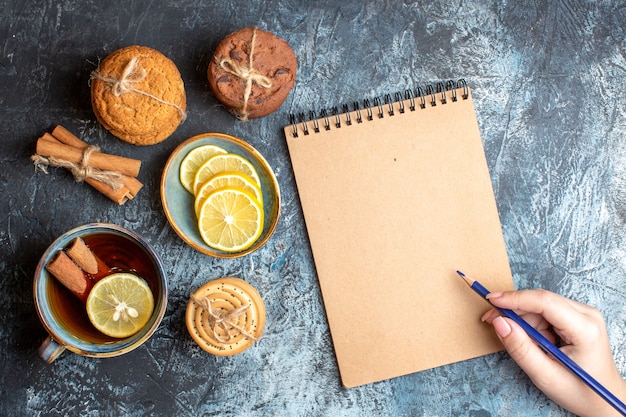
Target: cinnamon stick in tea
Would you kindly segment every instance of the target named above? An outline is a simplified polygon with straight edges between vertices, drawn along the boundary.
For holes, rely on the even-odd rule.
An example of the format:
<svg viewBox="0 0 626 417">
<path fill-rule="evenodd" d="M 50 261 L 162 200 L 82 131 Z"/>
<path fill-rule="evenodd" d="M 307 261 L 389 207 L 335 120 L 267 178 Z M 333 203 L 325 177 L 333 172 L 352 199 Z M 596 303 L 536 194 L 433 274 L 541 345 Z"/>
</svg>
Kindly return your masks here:
<svg viewBox="0 0 626 417">
<path fill-rule="evenodd" d="M 59 251 L 56 255 L 45 267 L 58 281 L 83 302 L 86 302 L 87 297 L 93 286 L 93 282 L 89 277 L 84 274 L 82 269 L 75 264 L 67 255 L 64 251 Z"/>
<path fill-rule="evenodd" d="M 80 237 L 76 237 L 71 243 L 67 250 L 67 254 L 74 262 L 74 263 L 84 271 L 91 275 L 94 281 L 96 282 L 108 275 L 112 273 L 111 268 L 95 254 L 91 251 L 84 241 Z"/>
</svg>

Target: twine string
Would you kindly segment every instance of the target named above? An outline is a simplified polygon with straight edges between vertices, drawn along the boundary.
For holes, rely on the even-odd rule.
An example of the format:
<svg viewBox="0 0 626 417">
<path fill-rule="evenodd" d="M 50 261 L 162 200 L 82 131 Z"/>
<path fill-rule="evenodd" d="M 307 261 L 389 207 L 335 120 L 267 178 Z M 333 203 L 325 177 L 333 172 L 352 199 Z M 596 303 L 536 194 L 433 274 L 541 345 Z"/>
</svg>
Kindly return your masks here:
<svg viewBox="0 0 626 417">
<path fill-rule="evenodd" d="M 139 58 L 134 56 L 124 68 L 119 79 L 111 76 L 101 74 L 98 70 L 92 71 L 90 78 L 100 80 L 111 85 L 111 92 L 117 97 L 132 92 L 140 94 L 150 98 L 160 103 L 174 107 L 180 114 L 183 121 L 187 118 L 187 112 L 181 107 L 174 103 L 166 101 L 154 95 L 134 87 L 133 85 L 142 81 L 146 78 L 147 74 L 146 70 L 138 64 Z"/>
<path fill-rule="evenodd" d="M 254 28 L 250 45 L 249 61 L 247 66 L 240 65 L 229 58 L 224 58 L 219 62 L 219 66 L 225 71 L 245 81 L 246 85 L 244 93 L 244 101 L 239 118 L 244 121 L 248 119 L 247 107 L 252 91 L 253 82 L 262 88 L 272 88 L 272 83 L 270 79 L 257 71 L 253 67 L 253 60 L 254 48 L 256 40 L 256 28 Z"/>
<path fill-rule="evenodd" d="M 118 97 L 124 94 L 135 90 L 131 85 L 142 81 L 146 78 L 147 73 L 145 69 L 137 65 L 138 57 L 133 57 L 125 67 L 119 80 L 118 79 L 107 77 L 107 79 L 101 78 L 104 81 L 110 82 L 112 86 L 112 91 L 114 95 Z"/>
<path fill-rule="evenodd" d="M 192 300 L 205 311 L 209 315 L 204 320 L 203 324 L 207 326 L 212 332 L 215 339 L 222 343 L 227 343 L 236 336 L 231 329 L 234 329 L 247 338 L 255 341 L 259 340 L 236 323 L 240 316 L 246 312 L 250 307 L 249 303 L 229 311 L 217 311 L 212 308 L 211 301 L 206 297 L 199 299 L 193 295 L 191 295 Z M 220 328 L 227 335 L 223 338 L 219 333 Z"/>
<path fill-rule="evenodd" d="M 96 180 L 110 187 L 115 191 L 117 191 L 124 186 L 124 175 L 116 171 L 105 170 L 89 165 L 89 160 L 92 153 L 100 150 L 98 146 L 90 145 L 84 149 L 80 160 L 78 163 L 55 157 L 46 157 L 36 154 L 30 157 L 34 164 L 35 168 L 47 174 L 48 172 L 48 166 L 60 167 L 68 169 L 72 174 L 77 182 L 81 182 L 88 178 Z"/>
</svg>

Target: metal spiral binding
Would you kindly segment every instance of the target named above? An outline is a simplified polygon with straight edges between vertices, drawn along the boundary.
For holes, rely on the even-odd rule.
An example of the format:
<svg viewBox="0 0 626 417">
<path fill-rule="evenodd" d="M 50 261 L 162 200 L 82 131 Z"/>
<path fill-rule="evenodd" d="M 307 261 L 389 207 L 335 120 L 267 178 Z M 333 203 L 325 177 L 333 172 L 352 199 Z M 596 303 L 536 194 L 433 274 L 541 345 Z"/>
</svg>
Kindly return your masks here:
<svg viewBox="0 0 626 417">
<path fill-rule="evenodd" d="M 409 108 L 410 111 L 415 111 L 416 107 L 415 108 L 415 103 L 414 96 L 411 90 L 410 89 L 406 89 L 408 90 L 405 90 L 405 99 L 408 99 L 410 103 Z"/>
<path fill-rule="evenodd" d="M 354 101 L 353 103 L 354 111 L 356 112 L 357 118 L 357 123 L 362 123 L 363 121 L 359 104 L 357 101 Z"/>
<path fill-rule="evenodd" d="M 334 128 L 342 128 L 342 124 L 349 126 L 355 122 L 359 124 L 368 121 L 374 120 L 374 112 L 380 120 L 387 116 L 392 117 L 406 112 L 405 101 L 408 100 L 408 111 L 413 112 L 418 110 L 437 106 L 438 102 L 442 105 L 448 104 L 447 92 L 451 90 L 451 102 L 458 102 L 457 89 L 462 88 L 461 99 L 465 100 L 469 98 L 469 88 L 464 78 L 457 81 L 450 80 L 432 85 L 428 85 L 423 88 L 418 86 L 413 89 L 408 89 L 403 92 L 395 92 L 393 96 L 389 94 L 385 94 L 382 100 L 378 97 L 364 99 L 362 107 L 358 101 L 353 101 L 352 112 L 347 104 L 343 104 L 340 112 L 338 107 L 333 107 L 329 110 L 325 109 L 320 110 L 318 117 L 314 111 L 310 111 L 307 118 L 304 113 L 290 114 L 289 123 L 292 127 L 292 137 L 299 137 L 298 125 L 302 126 L 301 131 L 305 136 L 311 133 L 309 122 L 313 123 L 312 129 L 313 133 L 320 133 L 319 121 L 321 118 L 324 130 L 330 130 Z M 397 114 L 393 104 L 397 104 Z M 354 121 L 351 113 L 355 115 Z M 366 110 L 363 116 L 362 110 Z"/>
<path fill-rule="evenodd" d="M 335 118 L 335 127 L 337 128 L 341 128 L 341 121 L 339 112 L 337 107 L 333 107 L 332 112 L 332 113 Z"/>
<path fill-rule="evenodd" d="M 352 124 L 350 112 L 347 104 L 344 104 L 342 108 L 342 113 L 345 115 L 346 119 L 346 125 L 350 126 Z"/>
<path fill-rule="evenodd" d="M 380 97 L 375 97 L 374 100 L 374 104 L 378 109 L 378 118 L 382 119 L 383 117 L 384 119 L 384 113 L 381 100 Z"/>
<path fill-rule="evenodd" d="M 364 101 L 364 108 L 366 109 L 367 113 L 367 119 L 368 121 L 372 121 L 373 119 L 373 115 L 372 108 L 370 100 L 366 98 Z"/>
<path fill-rule="evenodd" d="M 400 92 L 396 92 L 394 96 L 395 102 L 397 102 L 399 105 L 399 111 L 402 115 L 405 111 L 404 101 L 401 93 Z"/>
<path fill-rule="evenodd" d="M 316 115 L 314 111 L 311 111 L 310 114 L 310 120 L 313 120 L 314 126 L 314 131 L 315 133 L 319 133 L 320 131 L 319 124 Z"/>
</svg>

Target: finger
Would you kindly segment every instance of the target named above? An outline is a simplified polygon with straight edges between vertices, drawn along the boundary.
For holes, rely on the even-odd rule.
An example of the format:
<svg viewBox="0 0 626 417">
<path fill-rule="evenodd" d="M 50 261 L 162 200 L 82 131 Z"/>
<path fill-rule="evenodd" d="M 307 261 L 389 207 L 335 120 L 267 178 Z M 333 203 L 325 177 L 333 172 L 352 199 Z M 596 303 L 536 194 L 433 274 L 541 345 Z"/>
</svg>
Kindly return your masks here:
<svg viewBox="0 0 626 417">
<path fill-rule="evenodd" d="M 492 293 L 488 295 L 489 301 L 495 306 L 515 310 L 520 310 L 541 315 L 551 324 L 555 327 L 561 329 L 575 329 L 579 327 L 581 322 L 581 318 L 586 315 L 580 307 L 566 298 L 554 293 L 544 290 L 521 290 L 499 293 Z"/>
<path fill-rule="evenodd" d="M 502 316 L 503 315 L 497 308 L 493 308 L 482 315 L 481 320 L 489 323 L 498 316 Z M 520 310 L 514 312 L 519 315 L 521 316 L 524 314 L 529 314 L 527 313 Z"/>
<path fill-rule="evenodd" d="M 496 317 L 504 315 L 496 308 L 493 308 L 484 313 L 482 317 L 481 316 L 481 321 L 491 323 Z M 519 310 L 518 310 L 514 312 L 520 316 L 524 316 L 530 314 L 532 314 Z M 539 317 L 543 319 L 541 315 L 534 315 L 538 317 Z"/>
<path fill-rule="evenodd" d="M 557 342 L 557 339 L 554 332 L 552 327 L 542 316 L 537 314 L 528 313 L 526 314 L 521 314 L 520 317 L 522 318 L 529 324 L 538 331 L 551 342 L 554 344 Z M 496 309 L 492 309 L 487 312 L 482 316 L 481 320 L 490 324 L 493 324 L 493 321 L 498 317 L 503 315 Z"/>
<path fill-rule="evenodd" d="M 529 324 L 533 327 L 538 330 L 546 330 L 552 327 L 548 321 L 542 316 L 538 314 L 521 312 L 521 311 L 517 314 L 522 318 Z M 495 318 L 503 315 L 499 310 L 495 309 L 491 309 L 481 316 L 481 321 L 486 322 L 491 324 Z"/>
<path fill-rule="evenodd" d="M 481 316 L 481 321 L 491 324 L 495 318 L 502 315 L 497 309 L 493 308 L 483 314 L 482 318 Z"/>
<path fill-rule="evenodd" d="M 507 318 L 503 317 L 498 317 L 494 319 L 493 324 L 496 333 L 507 351 L 512 358 L 529 376 L 540 388 L 551 384 L 550 378 L 563 375 L 563 367 L 552 359 L 538 346 L 534 342 L 519 325 Z"/>
</svg>

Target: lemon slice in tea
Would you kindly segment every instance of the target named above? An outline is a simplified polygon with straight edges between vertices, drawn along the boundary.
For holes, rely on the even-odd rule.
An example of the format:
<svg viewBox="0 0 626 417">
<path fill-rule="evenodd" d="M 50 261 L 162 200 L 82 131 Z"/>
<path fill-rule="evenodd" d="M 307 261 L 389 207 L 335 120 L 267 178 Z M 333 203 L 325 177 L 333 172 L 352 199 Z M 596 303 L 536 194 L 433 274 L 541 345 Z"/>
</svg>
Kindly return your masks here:
<svg viewBox="0 0 626 417">
<path fill-rule="evenodd" d="M 180 167 L 179 175 L 180 181 L 184 188 L 193 194 L 193 183 L 197 172 L 201 165 L 214 155 L 221 154 L 225 154 L 228 152 L 221 147 L 211 144 L 199 146 L 189 151 L 182 161 Z"/>
<path fill-rule="evenodd" d="M 108 336 L 118 338 L 126 338 L 138 332 L 148 323 L 154 309 L 154 300 L 152 292 L 146 282 L 138 276 L 128 273 L 114 273 L 97 282 L 89 293 L 86 303 L 86 308 L 89 319 L 96 329 Z"/>
<path fill-rule="evenodd" d="M 237 172 L 224 172 L 215 175 L 202 185 L 196 194 L 194 206 L 196 215 L 198 215 L 201 207 L 208 195 L 214 191 L 221 188 L 228 187 L 241 189 L 254 195 L 255 197 L 261 205 L 263 200 L 260 188 L 251 177 L 245 174 Z"/>
<path fill-rule="evenodd" d="M 213 248 L 227 252 L 235 252 L 247 249 L 259 238 L 263 229 L 264 216 L 262 206 L 253 195 L 240 189 L 227 187 L 211 192 L 201 206 L 198 216 L 198 225 L 200 234 L 205 243 Z"/>
<path fill-rule="evenodd" d="M 229 153 L 227 154 L 218 154 L 208 159 L 198 170 L 195 177 L 193 185 L 193 190 L 196 195 L 203 184 L 216 174 L 231 171 L 239 172 L 247 175 L 254 180 L 255 183 L 260 186 L 260 181 L 259 176 L 254 167 L 249 161 L 240 155 Z"/>
</svg>

